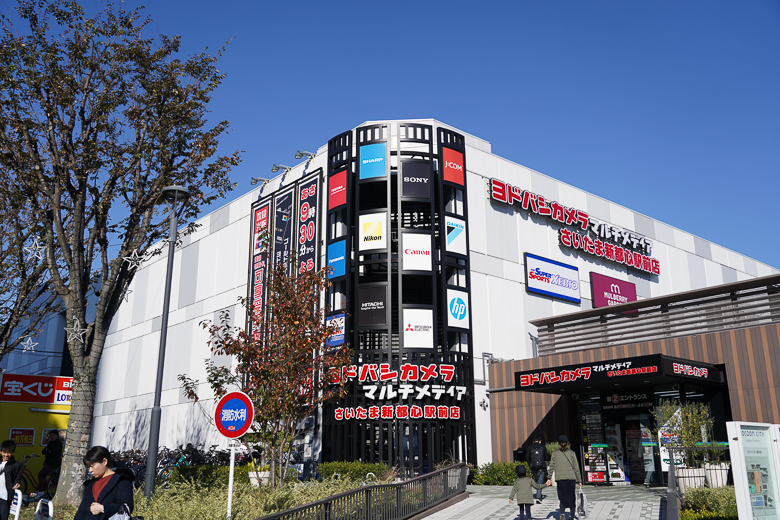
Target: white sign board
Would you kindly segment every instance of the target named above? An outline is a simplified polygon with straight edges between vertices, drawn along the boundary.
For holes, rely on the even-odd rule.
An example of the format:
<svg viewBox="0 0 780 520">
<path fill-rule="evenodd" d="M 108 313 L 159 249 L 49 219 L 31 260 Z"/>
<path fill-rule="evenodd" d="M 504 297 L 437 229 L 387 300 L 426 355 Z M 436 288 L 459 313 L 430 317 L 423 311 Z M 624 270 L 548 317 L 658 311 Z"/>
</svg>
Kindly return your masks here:
<svg viewBox="0 0 780 520">
<path fill-rule="evenodd" d="M 780 472 L 780 425 L 740 422 L 726 422 L 738 511 L 740 519 L 773 519 L 780 520 L 780 511 L 778 501 L 780 490 L 778 479 Z"/>
<path fill-rule="evenodd" d="M 527 291 L 560 299 L 579 304 L 581 302 L 579 273 L 576 267 L 528 253 L 524 254 L 525 259 Z"/>
<path fill-rule="evenodd" d="M 466 224 L 464 220 L 452 217 L 446 216 L 445 221 L 446 250 L 451 253 L 455 253 L 463 255 L 467 255 L 466 228 Z"/>
<path fill-rule="evenodd" d="M 469 323 L 468 294 L 465 292 L 451 289 L 447 289 L 447 305 L 448 325 L 451 327 L 458 327 L 468 329 Z"/>
<path fill-rule="evenodd" d="M 385 249 L 387 244 L 386 221 L 386 213 L 373 213 L 359 216 L 359 251 L 379 249 Z"/>
<path fill-rule="evenodd" d="M 402 240 L 403 251 L 402 260 L 402 266 L 404 271 L 412 270 L 425 271 L 431 271 L 432 267 L 432 258 L 431 235 L 424 234 L 402 233 Z"/>
<path fill-rule="evenodd" d="M 404 348 L 433 348 L 434 344 L 433 311 L 428 309 L 403 309 L 403 344 Z"/>
</svg>

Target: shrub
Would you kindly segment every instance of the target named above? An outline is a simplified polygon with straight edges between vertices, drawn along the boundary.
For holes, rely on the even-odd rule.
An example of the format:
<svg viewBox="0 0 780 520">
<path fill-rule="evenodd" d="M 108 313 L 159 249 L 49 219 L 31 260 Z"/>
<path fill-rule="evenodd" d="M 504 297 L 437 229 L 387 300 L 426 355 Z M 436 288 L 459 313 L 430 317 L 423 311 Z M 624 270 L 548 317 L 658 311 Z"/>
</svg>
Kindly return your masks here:
<svg viewBox="0 0 780 520">
<path fill-rule="evenodd" d="M 700 512 L 689 510 L 684 510 L 680 512 L 680 520 L 738 520 L 738 516 L 736 514 L 732 516 L 709 511 L 704 511 Z"/>
<path fill-rule="evenodd" d="M 366 481 L 367 473 L 373 473 L 379 481 L 384 482 L 393 478 L 394 474 L 391 468 L 385 462 L 375 463 L 368 463 L 357 461 L 342 461 L 338 462 L 327 462 L 320 464 L 317 468 L 317 472 L 322 480 L 330 479 L 337 474 L 343 479 L 358 481 Z"/>
<path fill-rule="evenodd" d="M 492 485 L 509 486 L 513 485 L 517 477 L 515 470 L 517 466 L 521 465 L 525 466 L 527 476 L 531 476 L 530 470 L 526 462 L 521 463 L 515 462 L 491 462 L 473 469 L 474 474 L 472 483 L 475 485 Z"/>
<path fill-rule="evenodd" d="M 206 487 L 219 486 L 227 486 L 229 481 L 229 466 L 196 465 L 198 466 L 181 466 L 174 468 L 168 480 L 170 483 L 195 482 Z M 252 467 L 246 465 L 234 467 L 234 483 L 249 483 L 248 473 Z"/>
<path fill-rule="evenodd" d="M 738 518 L 735 491 L 734 486 L 726 486 L 715 488 L 695 488 L 686 490 L 683 499 L 683 509 L 698 513 L 716 513 L 726 518 Z M 712 518 L 710 517 L 700 517 L 703 518 Z"/>
</svg>

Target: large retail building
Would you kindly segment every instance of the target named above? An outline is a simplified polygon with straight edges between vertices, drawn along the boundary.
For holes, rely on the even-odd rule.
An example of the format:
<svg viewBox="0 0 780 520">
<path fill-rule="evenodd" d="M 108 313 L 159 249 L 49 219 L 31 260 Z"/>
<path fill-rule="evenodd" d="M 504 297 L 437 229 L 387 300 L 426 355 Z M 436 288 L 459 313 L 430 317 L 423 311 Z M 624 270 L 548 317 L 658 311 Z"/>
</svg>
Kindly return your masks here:
<svg viewBox="0 0 780 520">
<path fill-rule="evenodd" d="M 186 237 L 176 254 L 164 380 L 161 445 L 220 442 L 208 419 L 214 402 L 189 403 L 177 380 L 178 373 L 205 380 L 204 360 L 210 356 L 202 320 L 215 320 L 221 311 L 230 310 L 234 324 L 244 324 L 245 316 L 237 298 L 250 296 L 256 308 L 263 308 L 267 266 L 256 252 L 257 237 L 266 229 L 274 240 L 271 264 L 287 263 L 293 250 L 299 254 L 294 270 L 331 267 L 330 315 L 343 330 L 332 342 L 348 342 L 355 353 L 354 365 L 344 371 L 353 381 L 348 397 L 324 408 L 316 421 L 307 452 L 324 460 L 385 460 L 420 472 L 449 457 L 481 463 L 504 458 L 526 438 L 510 438 L 490 396 L 489 366 L 502 361 L 538 358 L 537 336 L 549 326 L 529 323 L 581 311 L 777 274 L 779 270 L 495 155 L 489 142 L 434 120 L 371 121 L 331 138 L 306 160 L 263 185 L 200 219 L 196 233 Z M 145 446 L 159 339 L 166 259 L 164 254 L 141 264 L 127 300 L 113 321 L 99 372 L 93 442 L 114 449 Z M 506 389 L 514 376 L 508 372 L 494 389 Z M 531 372 L 539 366 L 516 366 L 510 370 Z M 526 425 L 517 434 L 528 435 L 537 425 Z M 681 363 L 678 357 L 649 361 Z M 647 405 L 633 415 L 647 414 Z"/>
</svg>

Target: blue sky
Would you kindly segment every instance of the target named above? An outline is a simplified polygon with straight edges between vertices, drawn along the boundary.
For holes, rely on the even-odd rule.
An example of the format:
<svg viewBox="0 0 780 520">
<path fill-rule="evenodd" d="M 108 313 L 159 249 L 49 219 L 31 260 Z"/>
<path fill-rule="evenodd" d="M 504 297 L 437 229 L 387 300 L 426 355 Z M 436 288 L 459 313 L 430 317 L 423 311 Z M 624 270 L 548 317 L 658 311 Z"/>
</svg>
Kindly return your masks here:
<svg viewBox="0 0 780 520">
<path fill-rule="evenodd" d="M 211 106 L 215 120 L 229 119 L 232 131 L 222 142 L 224 152 L 244 150 L 244 162 L 232 175 L 239 185 L 233 196 L 248 192 L 250 176 L 269 176 L 272 163 L 295 164 L 296 149 L 314 150 L 336 134 L 373 119 L 434 118 L 489 141 L 494 153 L 779 268 L 780 250 L 775 215 L 780 188 L 780 0 L 602 1 L 447 1 L 348 2 L 159 0 L 147 4 L 146 12 L 154 19 L 151 31 L 182 35 L 184 52 L 190 55 L 207 47 L 212 51 L 231 40 L 218 68 L 228 75 Z M 128 8 L 142 4 L 137 0 L 126 0 Z"/>
</svg>

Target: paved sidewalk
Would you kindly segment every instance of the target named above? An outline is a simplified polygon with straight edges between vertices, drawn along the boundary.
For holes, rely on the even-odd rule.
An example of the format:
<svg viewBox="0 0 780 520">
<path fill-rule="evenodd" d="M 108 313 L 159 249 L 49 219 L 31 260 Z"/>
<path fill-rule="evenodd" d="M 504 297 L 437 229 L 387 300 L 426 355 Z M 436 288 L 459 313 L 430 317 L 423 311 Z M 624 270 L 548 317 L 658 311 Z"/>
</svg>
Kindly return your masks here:
<svg viewBox="0 0 780 520">
<path fill-rule="evenodd" d="M 586 520 L 665 520 L 666 516 L 665 505 L 666 487 L 647 489 L 635 486 L 586 486 L 582 487 L 588 499 L 590 513 Z M 427 517 L 428 520 L 511 520 L 519 517 L 519 509 L 516 501 L 509 505 L 508 497 L 512 487 L 504 486 L 467 486 L 469 498 Z M 543 493 L 546 497 L 541 504 L 532 506 L 532 518 L 537 519 L 553 520 L 558 518 L 557 488 L 553 486 L 545 489 Z"/>
</svg>

